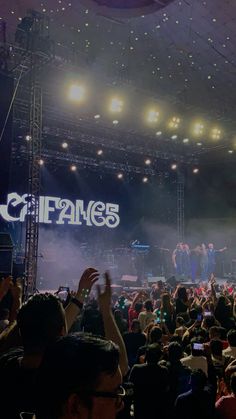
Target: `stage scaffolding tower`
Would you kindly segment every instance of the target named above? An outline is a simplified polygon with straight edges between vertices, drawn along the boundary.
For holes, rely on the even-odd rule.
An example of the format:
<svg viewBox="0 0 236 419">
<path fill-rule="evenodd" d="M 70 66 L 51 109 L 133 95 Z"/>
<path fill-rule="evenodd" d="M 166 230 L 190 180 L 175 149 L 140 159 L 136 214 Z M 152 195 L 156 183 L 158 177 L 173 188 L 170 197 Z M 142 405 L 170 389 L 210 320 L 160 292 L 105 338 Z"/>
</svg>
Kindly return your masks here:
<svg viewBox="0 0 236 419">
<path fill-rule="evenodd" d="M 30 95 L 28 153 L 29 160 L 28 185 L 28 195 L 26 221 L 25 246 L 25 273 L 26 277 L 25 286 L 25 296 L 27 298 L 36 291 L 37 268 L 38 256 L 39 228 L 39 209 L 41 178 L 40 172 L 42 137 L 42 102 L 41 69 L 43 60 L 44 62 L 47 47 L 44 41 L 48 42 L 49 38 L 45 32 L 45 28 L 48 28 L 48 22 L 43 15 L 33 11 L 29 11 L 32 24 L 27 39 L 27 46 L 30 52 Z M 44 51 L 40 50 L 44 45 Z"/>
<path fill-rule="evenodd" d="M 185 231 L 185 214 L 184 209 L 185 211 L 184 205 L 185 195 L 184 197 L 185 187 L 185 182 L 184 175 L 182 172 L 178 172 L 177 175 L 177 225 L 178 239 L 181 243 L 184 239 Z"/>
</svg>

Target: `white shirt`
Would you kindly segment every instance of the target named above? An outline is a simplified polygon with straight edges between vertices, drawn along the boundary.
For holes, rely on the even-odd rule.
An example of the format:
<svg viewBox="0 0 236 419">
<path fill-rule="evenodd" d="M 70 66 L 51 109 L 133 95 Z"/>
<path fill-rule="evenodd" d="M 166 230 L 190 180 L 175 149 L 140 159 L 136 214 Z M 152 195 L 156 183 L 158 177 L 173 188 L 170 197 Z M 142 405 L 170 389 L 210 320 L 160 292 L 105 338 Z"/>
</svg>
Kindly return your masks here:
<svg viewBox="0 0 236 419">
<path fill-rule="evenodd" d="M 201 369 L 208 377 L 208 366 L 206 357 L 202 356 L 195 356 L 191 355 L 189 356 L 180 360 L 182 364 L 191 368 L 192 369 Z"/>
<path fill-rule="evenodd" d="M 145 329 L 147 325 L 156 319 L 156 315 L 153 313 L 151 312 L 147 312 L 143 311 L 145 312 L 140 312 L 138 319 L 140 322 L 141 330 L 143 331 Z"/>
</svg>

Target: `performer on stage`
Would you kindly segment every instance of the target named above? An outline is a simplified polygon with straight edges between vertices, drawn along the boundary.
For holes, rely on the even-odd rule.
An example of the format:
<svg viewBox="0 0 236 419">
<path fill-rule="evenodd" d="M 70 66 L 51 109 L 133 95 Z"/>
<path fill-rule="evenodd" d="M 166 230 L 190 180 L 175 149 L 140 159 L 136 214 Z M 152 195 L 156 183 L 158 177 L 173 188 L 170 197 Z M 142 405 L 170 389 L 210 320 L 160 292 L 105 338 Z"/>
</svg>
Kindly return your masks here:
<svg viewBox="0 0 236 419">
<path fill-rule="evenodd" d="M 183 271 L 183 245 L 182 243 L 178 243 L 176 246 L 176 249 L 173 251 L 172 256 L 172 260 L 176 273 L 178 276 L 182 276 L 184 272 Z"/>
<path fill-rule="evenodd" d="M 183 274 L 185 278 L 185 279 L 189 279 L 191 275 L 191 271 L 190 256 L 190 252 L 189 245 L 186 243 L 182 245 L 183 249 L 182 258 Z"/>
<path fill-rule="evenodd" d="M 206 246 L 203 242 L 200 247 L 200 272 L 201 280 L 203 281 L 207 281 L 208 277 L 208 255 Z"/>
<path fill-rule="evenodd" d="M 191 249 L 190 254 L 191 272 L 191 277 L 193 282 L 195 282 L 197 277 L 198 270 L 200 262 L 201 250 L 201 246 L 197 245 L 194 249 Z"/>
<path fill-rule="evenodd" d="M 214 248 L 214 244 L 209 242 L 207 251 L 208 261 L 208 270 L 207 268 L 208 277 L 215 273 L 216 261 L 216 253 L 225 252 L 223 251 L 227 250 L 227 247 L 221 248 L 223 249 L 215 250 Z"/>
</svg>

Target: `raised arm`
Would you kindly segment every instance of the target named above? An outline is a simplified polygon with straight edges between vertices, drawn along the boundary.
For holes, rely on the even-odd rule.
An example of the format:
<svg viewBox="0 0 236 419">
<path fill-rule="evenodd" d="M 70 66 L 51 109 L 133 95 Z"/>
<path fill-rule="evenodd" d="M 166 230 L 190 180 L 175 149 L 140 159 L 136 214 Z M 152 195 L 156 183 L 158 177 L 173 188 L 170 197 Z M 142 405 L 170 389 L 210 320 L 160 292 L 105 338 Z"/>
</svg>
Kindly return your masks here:
<svg viewBox="0 0 236 419">
<path fill-rule="evenodd" d="M 111 305 L 111 281 L 110 276 L 108 272 L 105 273 L 105 287 L 102 293 L 100 286 L 97 286 L 98 292 L 98 301 L 103 320 L 105 333 L 106 338 L 116 343 L 120 350 L 120 368 L 123 376 L 127 375 L 128 369 L 128 360 L 125 345 L 122 337 L 116 323 L 112 312 Z"/>
<path fill-rule="evenodd" d="M 65 310 L 67 329 L 69 331 L 75 320 L 82 309 L 85 301 L 88 297 L 90 293 L 92 287 L 97 280 L 98 280 L 99 274 L 97 270 L 93 268 L 87 268 L 83 273 L 81 277 L 79 282 L 78 289 L 75 295 L 70 301 Z"/>
</svg>

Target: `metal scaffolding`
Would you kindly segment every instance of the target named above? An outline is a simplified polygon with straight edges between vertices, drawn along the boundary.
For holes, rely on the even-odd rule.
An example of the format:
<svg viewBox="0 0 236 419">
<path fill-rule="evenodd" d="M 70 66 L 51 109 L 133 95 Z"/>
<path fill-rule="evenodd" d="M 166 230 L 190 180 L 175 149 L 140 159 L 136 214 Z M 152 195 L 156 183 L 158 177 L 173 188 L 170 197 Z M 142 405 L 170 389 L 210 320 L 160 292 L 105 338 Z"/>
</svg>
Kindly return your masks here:
<svg viewBox="0 0 236 419">
<path fill-rule="evenodd" d="M 185 180 L 184 175 L 182 172 L 178 172 L 177 177 L 177 225 L 178 239 L 181 243 L 184 239 L 185 231 L 185 211 L 184 204 L 185 198 L 184 194 L 185 190 Z"/>
<path fill-rule="evenodd" d="M 26 298 L 36 291 L 37 268 L 38 254 L 39 226 L 39 204 L 41 177 L 40 172 L 41 147 L 42 143 L 42 89 L 40 79 L 41 58 L 42 54 L 39 43 L 45 38 L 45 26 L 49 22 L 45 22 L 44 16 L 36 12 L 30 11 L 31 27 L 30 31 L 27 35 L 27 45 L 31 53 L 30 72 L 30 88 L 29 129 L 28 153 L 29 159 L 28 190 L 27 212 L 26 217 L 25 252 L 25 272 L 26 276 L 25 287 L 25 292 Z M 44 59 L 47 54 L 44 53 Z"/>
</svg>

